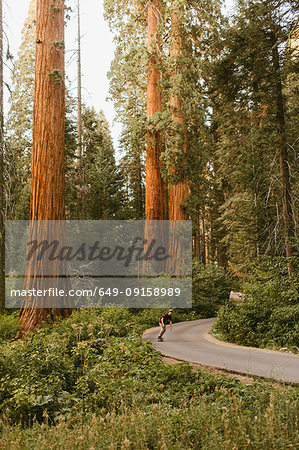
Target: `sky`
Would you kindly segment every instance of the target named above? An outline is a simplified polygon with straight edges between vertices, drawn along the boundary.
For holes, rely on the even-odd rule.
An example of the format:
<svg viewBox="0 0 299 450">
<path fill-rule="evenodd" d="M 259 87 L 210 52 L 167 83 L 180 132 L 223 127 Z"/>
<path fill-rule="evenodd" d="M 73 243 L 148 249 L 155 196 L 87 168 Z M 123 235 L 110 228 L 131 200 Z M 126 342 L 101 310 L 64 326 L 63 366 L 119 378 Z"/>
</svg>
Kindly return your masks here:
<svg viewBox="0 0 299 450">
<path fill-rule="evenodd" d="M 113 36 L 103 16 L 103 0 L 81 0 L 81 20 L 82 52 L 82 75 L 83 99 L 86 104 L 95 108 L 98 113 L 102 109 L 109 123 L 114 143 L 115 149 L 118 149 L 118 141 L 121 131 L 121 124 L 115 122 L 115 118 L 116 114 L 112 102 L 107 100 L 109 93 L 109 82 L 107 76 L 114 53 Z M 5 31 L 9 43 L 10 51 L 16 58 L 21 39 L 21 31 L 28 12 L 29 0 L 4 0 L 4 13 Z M 65 33 L 66 49 L 66 72 L 71 83 L 71 89 L 76 90 L 76 57 L 73 52 L 76 48 L 76 14 L 72 12 L 71 19 L 67 25 Z M 234 0 L 226 0 L 226 11 L 230 10 L 234 4 Z M 6 83 L 9 84 L 10 76 L 10 71 L 7 67 L 4 74 Z M 6 112 L 8 107 L 7 100 L 9 95 L 6 91 L 5 96 Z M 71 0 L 68 4 L 75 3 L 75 0 Z"/>
</svg>

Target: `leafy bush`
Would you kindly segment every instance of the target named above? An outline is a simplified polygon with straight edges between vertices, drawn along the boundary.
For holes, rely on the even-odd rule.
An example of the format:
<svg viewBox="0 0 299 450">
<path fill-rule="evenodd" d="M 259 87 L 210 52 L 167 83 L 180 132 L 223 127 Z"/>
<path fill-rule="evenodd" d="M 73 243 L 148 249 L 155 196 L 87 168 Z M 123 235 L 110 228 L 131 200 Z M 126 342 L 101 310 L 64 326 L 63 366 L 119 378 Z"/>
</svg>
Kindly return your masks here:
<svg viewBox="0 0 299 450">
<path fill-rule="evenodd" d="M 218 307 L 228 301 L 230 292 L 232 289 L 235 282 L 234 281 L 231 274 L 227 272 L 221 267 L 211 264 L 204 265 L 195 260 L 193 261 L 193 279 L 192 281 L 193 309 L 197 314 L 201 314 L 204 317 L 211 317 L 215 316 Z"/>
<path fill-rule="evenodd" d="M 0 417 L 0 448 L 32 449 L 69 448 L 160 448 L 167 434 L 166 446 L 189 448 L 232 446 L 245 449 L 249 439 L 256 445 L 252 448 L 272 448 L 274 443 L 283 447 L 288 443 L 296 440 L 298 429 L 295 422 L 296 402 L 293 389 L 281 387 L 279 391 L 264 382 L 247 386 L 234 379 L 224 376 L 215 377 L 199 370 L 193 370 L 188 364 L 168 365 L 163 363 L 159 354 L 149 342 L 143 341 L 136 331 L 155 324 L 161 311 L 130 311 L 122 309 L 104 309 L 100 310 L 78 310 L 73 312 L 72 316 L 37 330 L 24 341 L 3 342 L 0 346 L 0 409 L 5 414 Z M 274 419 L 276 426 L 272 433 Z"/>
<path fill-rule="evenodd" d="M 235 306 L 233 305 L 223 307 L 219 312 L 217 321 L 214 327 L 214 331 L 230 341 L 239 344 L 264 347 L 270 345 L 280 346 L 299 347 L 299 336 L 298 325 L 299 313 L 298 282 L 298 275 L 297 266 L 295 266 L 292 281 L 288 277 L 287 266 L 284 258 L 279 258 L 271 261 L 269 260 L 262 261 L 260 265 L 256 267 L 252 275 L 252 281 L 247 283 L 243 289 L 246 294 L 246 299 L 244 304 Z M 294 266 L 296 262 L 294 258 Z"/>
<path fill-rule="evenodd" d="M 158 354 L 149 342 L 144 342 L 134 329 L 140 327 L 139 319 L 143 317 L 145 329 L 145 312 L 130 314 L 126 309 L 104 309 L 99 311 L 93 310 L 74 311 L 71 317 L 37 330 L 24 341 L 19 340 L 12 343 L 5 343 L 0 346 L 0 407 L 2 411 L 9 411 L 9 417 L 27 423 L 34 415 L 38 421 L 42 421 L 45 409 L 50 420 L 56 420 L 59 416 L 70 417 L 76 411 L 99 411 L 102 407 L 106 412 L 113 408 L 119 408 L 122 402 L 142 404 L 163 401 L 176 405 L 187 399 L 201 382 L 201 374 L 192 372 L 189 366 L 169 367 L 163 364 Z M 167 383 L 171 383 L 174 387 L 169 394 L 166 390 Z M 206 389 L 211 389 L 208 382 Z M 156 321 L 159 316 L 156 310 Z"/>
<path fill-rule="evenodd" d="M 280 346 L 283 346 L 287 344 L 291 346 L 293 345 L 299 348 L 299 304 L 295 305 L 276 308 L 270 316 L 269 325 L 268 339 L 271 339 Z"/>
<path fill-rule="evenodd" d="M 10 314 L 5 314 L 0 316 L 0 342 L 10 339 L 14 337 L 18 334 L 19 330 L 18 317 L 17 313 L 14 313 Z"/>
</svg>

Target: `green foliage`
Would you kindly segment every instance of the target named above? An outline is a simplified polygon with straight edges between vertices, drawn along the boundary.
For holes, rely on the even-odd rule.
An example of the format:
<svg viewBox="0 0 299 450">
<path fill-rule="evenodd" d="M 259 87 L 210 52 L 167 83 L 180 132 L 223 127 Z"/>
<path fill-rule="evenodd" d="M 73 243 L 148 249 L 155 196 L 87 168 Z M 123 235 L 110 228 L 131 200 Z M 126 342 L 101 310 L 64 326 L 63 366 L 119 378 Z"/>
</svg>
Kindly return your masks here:
<svg viewBox="0 0 299 450">
<path fill-rule="evenodd" d="M 281 178 L 278 151 L 280 139 L 277 123 L 277 94 L 273 89 L 275 82 L 275 71 L 273 67 L 273 48 L 279 48 L 280 77 L 285 94 L 283 101 L 283 113 L 286 125 L 285 134 L 288 150 L 288 164 L 292 175 L 290 181 L 290 190 L 295 192 L 297 188 L 296 177 L 298 170 L 295 154 L 298 141 L 293 131 L 298 128 L 294 106 L 294 92 L 298 77 L 295 73 L 296 58 L 283 52 L 290 31 L 294 26 L 296 11 L 295 3 L 291 1 L 284 2 L 283 9 L 280 1 L 273 0 L 265 1 L 256 0 L 251 2 L 239 0 L 237 13 L 233 16 L 230 24 L 223 28 L 217 46 L 220 55 L 208 66 L 210 90 L 213 107 L 214 150 L 212 156 L 216 180 L 222 189 L 222 198 L 218 198 L 218 210 L 212 221 L 222 225 L 221 242 L 225 245 L 228 258 L 231 262 L 243 264 L 245 271 L 249 260 L 265 254 L 284 255 L 285 245 L 283 232 L 282 209 Z M 296 209 L 297 195 L 294 195 L 294 210 Z"/>
<path fill-rule="evenodd" d="M 255 269 L 255 274 L 256 282 L 248 284 L 243 288 L 246 293 L 246 299 L 244 304 L 235 306 L 223 307 L 218 314 L 218 319 L 214 327 L 214 331 L 221 334 L 224 338 L 232 342 L 252 346 L 299 347 L 299 332 L 298 319 L 299 307 L 298 284 L 298 261 L 294 259 L 293 263 L 295 267 L 292 281 L 288 277 L 285 258 L 274 260 L 267 260 Z"/>
<path fill-rule="evenodd" d="M 199 370 L 193 370 L 188 364 L 166 365 L 149 342 L 143 341 L 136 332 L 136 328 L 148 327 L 157 321 L 160 312 L 156 310 L 130 312 L 124 309 L 106 309 L 102 310 L 76 310 L 71 317 L 39 329 L 25 340 L 0 344 L 0 407 L 4 413 L 0 419 L 0 448 L 20 448 L 70 448 L 110 448 L 116 446 L 135 449 L 160 448 L 162 444 L 183 448 L 231 446 L 246 448 L 250 440 L 253 448 L 270 448 L 277 444 L 283 448 L 297 439 L 298 429 L 296 422 L 296 393 L 292 388 L 274 387 L 266 383 L 257 383 L 246 385 L 226 376 L 212 376 Z"/>
<path fill-rule="evenodd" d="M 286 342 L 288 346 L 296 346 L 298 352 L 299 344 L 299 304 L 295 304 L 297 305 L 279 307 L 274 310 L 270 317 L 269 322 L 269 329 L 267 337 L 271 342 L 271 340 L 277 345 L 284 346 Z"/>
<path fill-rule="evenodd" d="M 192 285 L 193 307 L 194 311 L 204 317 L 211 317 L 215 315 L 219 306 L 224 304 L 228 301 L 230 292 L 233 288 L 235 284 L 233 280 L 232 275 L 221 267 L 218 267 L 214 264 L 210 264 L 204 265 L 195 260 L 194 259 L 192 272 L 193 274 Z"/>
<path fill-rule="evenodd" d="M 12 69 L 10 95 L 9 100 L 9 109 L 5 125 L 5 138 L 4 167 L 6 209 L 6 214 L 9 219 L 27 220 L 29 215 L 31 158 L 32 134 L 33 96 L 34 85 L 35 49 L 36 32 L 35 14 L 35 3 L 31 2 L 29 8 L 29 12 L 22 31 L 22 40 L 17 59 L 15 61 Z"/>
<path fill-rule="evenodd" d="M 204 448 L 250 448 L 263 450 L 294 447 L 298 438 L 298 430 L 296 418 L 296 410 L 298 404 L 293 393 L 289 391 L 272 393 L 269 402 L 264 401 L 246 409 L 241 398 L 233 395 L 226 389 L 222 389 L 219 399 L 211 403 L 210 398 L 200 394 L 190 402 L 180 407 L 174 407 L 162 404 L 153 404 L 143 409 L 132 406 L 123 406 L 119 414 L 114 411 L 82 419 L 78 418 L 73 423 L 62 420 L 55 426 L 51 426 L 47 421 L 47 415 L 42 426 L 34 420 L 31 427 L 23 429 L 4 420 L 3 433 L 0 439 L 1 448 L 13 448 L 17 450 L 37 449 L 44 450 L 59 448 L 89 449 L 94 448 L 107 449 L 118 448 L 138 450 L 169 448 L 179 449 Z"/>
<path fill-rule="evenodd" d="M 144 37 L 146 32 L 146 15 L 142 12 L 145 6 L 138 1 L 133 0 L 122 4 L 114 1 L 105 1 L 105 16 L 115 36 L 116 47 L 115 54 L 108 77 L 110 81 L 110 96 L 114 103 L 118 121 L 122 123 L 122 132 L 120 140 L 120 148 L 123 154 L 120 166 L 126 189 L 126 201 L 128 205 L 128 218 L 139 219 L 144 219 L 144 203 L 145 189 L 144 185 L 145 163 L 146 135 L 146 78 L 148 58 Z"/>
<path fill-rule="evenodd" d="M 62 415 L 66 418 L 80 410 L 87 413 L 120 408 L 122 403 L 150 404 L 162 401 L 174 406 L 178 406 L 193 393 L 201 379 L 200 372 L 193 373 L 188 365 L 182 365 L 175 367 L 164 365 L 150 343 L 142 340 L 133 330 L 138 323 L 138 314 L 132 314 L 125 310 L 114 310 L 92 311 L 85 310 L 74 312 L 71 318 L 38 330 L 26 340 L 3 344 L 0 348 L 0 405 L 2 410 L 8 410 L 11 417 L 27 423 L 30 417 L 34 416 L 42 422 L 45 409 L 49 418 L 53 420 Z M 204 390 L 214 390 L 215 386 L 212 378 L 211 383 L 206 379 Z M 166 388 L 170 382 L 173 388 Z"/>
<path fill-rule="evenodd" d="M 53 41 L 53 43 L 52 44 L 55 49 L 59 51 L 65 49 L 65 41 L 63 40 L 59 40 L 61 41 Z"/>
<path fill-rule="evenodd" d="M 57 0 L 53 0 L 50 6 L 53 11 L 53 12 L 58 13 L 61 11 L 61 8 L 57 6 Z M 51 17 L 54 18 L 54 16 Z"/>
<path fill-rule="evenodd" d="M 67 216 L 73 219 L 91 219 L 95 220 L 120 219 L 126 218 L 126 203 L 123 191 L 123 180 L 119 169 L 116 164 L 111 135 L 107 121 L 102 111 L 98 115 L 94 109 L 84 106 L 82 116 L 82 155 L 80 164 L 80 168 L 75 168 L 74 161 L 74 152 L 69 156 L 69 160 L 66 189 L 67 189 Z"/>
<path fill-rule="evenodd" d="M 62 84 L 62 75 L 60 71 L 60 69 L 52 69 L 54 70 L 47 75 L 51 78 L 52 78 L 55 86 L 58 86 Z"/>
<path fill-rule="evenodd" d="M 5 314 L 0 316 L 0 342 L 1 342 L 5 341 L 14 337 L 18 334 L 19 330 L 18 315 L 14 313 L 12 314 Z"/>
</svg>

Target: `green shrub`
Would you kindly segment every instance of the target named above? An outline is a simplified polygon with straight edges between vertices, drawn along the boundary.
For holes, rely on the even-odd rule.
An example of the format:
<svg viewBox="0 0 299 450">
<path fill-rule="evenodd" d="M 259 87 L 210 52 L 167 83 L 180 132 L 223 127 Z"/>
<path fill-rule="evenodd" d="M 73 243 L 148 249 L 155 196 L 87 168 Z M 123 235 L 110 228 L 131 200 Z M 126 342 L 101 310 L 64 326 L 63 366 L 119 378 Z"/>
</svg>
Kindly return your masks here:
<svg viewBox="0 0 299 450">
<path fill-rule="evenodd" d="M 202 317 L 214 317 L 219 306 L 224 304 L 228 301 L 230 292 L 235 284 L 231 274 L 227 272 L 221 267 L 211 264 L 204 265 L 195 260 L 194 259 L 193 266 L 192 293 L 193 299 L 193 309 L 197 314 L 201 314 Z"/>
<path fill-rule="evenodd" d="M 232 305 L 224 307 L 219 311 L 217 321 L 214 326 L 214 331 L 218 333 L 231 342 L 252 346 L 264 347 L 269 345 L 284 346 L 299 346 L 299 333 L 298 329 L 299 309 L 299 301 L 297 289 L 298 283 L 298 273 L 295 258 L 294 263 L 295 270 L 291 281 L 288 277 L 286 260 L 281 258 L 271 260 L 267 259 L 257 266 L 251 277 L 252 281 L 244 285 L 243 289 L 246 294 L 246 298 L 244 304 L 234 306 Z"/>
<path fill-rule="evenodd" d="M 154 404 L 163 404 L 178 408 L 190 400 L 198 392 L 205 393 L 213 400 L 217 399 L 221 393 L 220 387 L 244 395 L 240 382 L 224 377 L 216 378 L 200 371 L 193 371 L 189 364 L 164 365 L 159 354 L 149 342 L 143 340 L 134 330 L 134 324 L 138 323 L 140 318 L 145 321 L 145 311 L 130 314 L 127 310 L 104 310 L 76 310 L 71 317 L 40 329 L 23 341 L 6 342 L 0 345 L 0 409 L 7 412 L 7 417 L 27 425 L 34 416 L 38 422 L 43 422 L 46 409 L 48 419 L 54 422 L 61 416 L 69 420 L 81 411 L 85 414 L 114 411 L 119 411 L 122 405 L 135 405 L 139 408 Z"/>
<path fill-rule="evenodd" d="M 161 311 L 153 310 L 135 311 L 104 309 L 100 310 L 78 310 L 73 312 L 72 316 L 37 330 L 24 341 L 3 342 L 0 346 L 0 409 L 4 413 L 0 418 L 0 448 L 32 449 L 65 448 L 147 448 L 160 448 L 166 435 L 165 447 L 182 448 L 232 447 L 245 448 L 250 439 L 254 448 L 268 448 L 279 445 L 283 448 L 298 437 L 298 430 L 295 417 L 296 404 L 295 390 L 282 387 L 278 390 L 266 383 L 255 383 L 248 386 L 226 376 L 213 376 L 192 368 L 188 364 L 166 365 L 150 343 L 142 340 L 135 328 L 155 325 Z"/>
<path fill-rule="evenodd" d="M 158 353 L 149 342 L 144 341 L 135 330 L 141 318 L 146 328 L 146 311 L 133 314 L 124 309 L 76 310 L 70 318 L 61 320 L 36 331 L 24 341 L 19 340 L 12 343 L 3 343 L 0 347 L 0 409 L 4 411 L 8 410 L 11 418 L 27 423 L 34 415 L 38 421 L 42 421 L 45 409 L 50 420 L 56 420 L 59 416 L 70 417 L 77 411 L 97 411 L 103 408 L 107 411 L 111 409 L 120 407 L 121 402 L 144 404 L 162 401 L 169 401 L 177 405 L 190 396 L 196 387 L 202 383 L 201 374 L 192 372 L 189 366 L 169 367 L 163 364 Z M 170 397 L 166 391 L 167 382 L 175 386 Z M 159 317 L 157 311 L 150 316 L 157 321 Z"/>
<path fill-rule="evenodd" d="M 299 304 L 290 306 L 279 307 L 274 310 L 270 317 L 269 326 L 268 337 L 269 341 L 271 339 L 280 346 L 295 346 L 299 348 Z"/>
<path fill-rule="evenodd" d="M 5 314 L 0 316 L 0 342 L 2 342 L 10 339 L 14 337 L 18 334 L 19 330 L 18 315 L 17 313 L 13 313 L 11 314 Z"/>
</svg>

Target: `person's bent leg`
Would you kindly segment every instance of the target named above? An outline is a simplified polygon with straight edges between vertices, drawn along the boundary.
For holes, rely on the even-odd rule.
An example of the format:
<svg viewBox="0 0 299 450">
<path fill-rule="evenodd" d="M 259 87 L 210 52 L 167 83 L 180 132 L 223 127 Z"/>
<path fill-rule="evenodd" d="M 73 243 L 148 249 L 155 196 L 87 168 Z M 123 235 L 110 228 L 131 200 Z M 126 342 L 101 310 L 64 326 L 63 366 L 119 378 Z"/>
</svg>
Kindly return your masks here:
<svg viewBox="0 0 299 450">
<path fill-rule="evenodd" d="M 158 336 L 158 339 L 162 337 L 161 336 L 163 335 L 163 324 L 161 323 L 159 323 L 160 328 L 160 332 Z"/>
<path fill-rule="evenodd" d="M 160 333 L 158 337 L 159 339 L 162 338 L 162 337 L 164 334 L 166 330 L 166 325 L 161 323 L 160 322 L 160 326 L 161 330 Z"/>
</svg>

